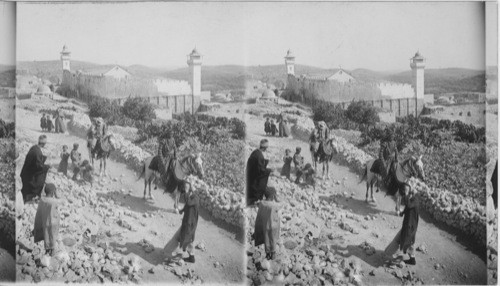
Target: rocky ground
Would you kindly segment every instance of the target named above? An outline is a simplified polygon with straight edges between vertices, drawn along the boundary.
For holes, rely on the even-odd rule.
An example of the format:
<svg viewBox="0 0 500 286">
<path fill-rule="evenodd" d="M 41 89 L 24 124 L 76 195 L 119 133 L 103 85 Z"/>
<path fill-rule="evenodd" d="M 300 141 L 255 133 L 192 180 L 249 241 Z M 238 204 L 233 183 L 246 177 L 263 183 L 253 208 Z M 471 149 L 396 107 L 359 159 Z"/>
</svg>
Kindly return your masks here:
<svg viewBox="0 0 500 286">
<path fill-rule="evenodd" d="M 102 178 L 91 186 L 87 183 L 78 183 L 52 171 L 47 180 L 55 184 L 61 198 L 60 212 L 61 216 L 60 243 L 59 252 L 53 257 L 44 256 L 43 241 L 35 244 L 31 235 L 37 204 L 16 204 L 17 216 L 17 281 L 32 282 L 48 281 L 61 282 L 128 282 L 143 283 L 166 282 L 193 284 L 206 283 L 232 284 L 239 283 L 244 279 L 243 268 L 243 236 L 240 231 L 224 223 L 214 219 L 205 211 L 201 211 L 196 238 L 196 263 L 192 264 L 184 262 L 182 255 L 187 258 L 187 253 L 171 256 L 163 251 L 181 224 L 182 216 L 173 212 L 173 198 L 153 190 L 154 201 L 143 201 L 143 181 L 137 181 L 138 174 L 131 170 L 121 163 L 108 161 L 108 176 Z M 40 134 L 38 126 L 39 114 L 34 110 L 26 110 L 21 105 L 18 109 L 18 126 L 16 139 L 20 155 L 17 166 L 17 175 L 20 171 L 26 152 Z M 49 134 L 47 147 L 45 151 L 49 156 L 48 161 L 56 171 L 59 160 L 58 156 L 63 144 L 70 146 L 75 142 L 79 143 L 83 157 L 88 158 L 84 140 L 78 137 L 66 134 Z M 51 102 L 41 102 L 36 104 L 37 108 L 43 106 L 50 107 Z M 18 202 L 22 200 L 18 192 Z M 18 179 L 18 191 L 21 185 Z"/>
<path fill-rule="evenodd" d="M 2 234 L 0 240 L 0 281 L 14 281 L 15 277 L 15 250 L 14 252 L 15 244 L 15 208 L 14 172 L 15 170 L 14 160 L 15 156 L 14 139 L 0 139 L 0 204 L 1 208 L 0 215 L 0 231 Z"/>
<path fill-rule="evenodd" d="M 297 186 L 283 178 L 273 177 L 269 182 L 276 187 L 283 205 L 282 212 L 281 238 L 278 257 L 273 261 L 266 261 L 263 246 L 254 247 L 251 235 L 257 210 L 252 208 L 247 214 L 249 223 L 247 230 L 247 274 L 250 284 L 258 285 L 280 281 L 284 281 L 288 284 L 317 285 L 345 284 L 366 285 L 468 284 L 486 284 L 486 258 L 483 250 L 477 248 L 475 243 L 451 229 L 441 225 L 422 213 L 417 236 L 418 251 L 416 255 L 417 265 L 411 266 L 400 262 L 409 257 L 398 254 L 391 261 L 384 256 L 383 251 L 392 240 L 402 225 L 402 218 L 395 216 L 393 200 L 382 193 L 374 193 L 376 203 L 365 203 L 365 183 L 359 184 L 359 177 L 348 168 L 335 162 L 330 167 L 331 180 L 319 180 L 316 190 L 309 186 Z M 307 162 L 311 162 L 307 144 L 297 138 L 282 138 L 272 137 L 270 141 L 270 148 L 265 156 L 270 160 L 269 166 L 279 172 L 285 148 L 293 150 L 299 145 Z M 247 114 L 247 139 L 249 146 L 247 152 L 257 147 L 258 143 L 264 136 L 263 131 L 264 121 L 262 117 Z"/>
</svg>

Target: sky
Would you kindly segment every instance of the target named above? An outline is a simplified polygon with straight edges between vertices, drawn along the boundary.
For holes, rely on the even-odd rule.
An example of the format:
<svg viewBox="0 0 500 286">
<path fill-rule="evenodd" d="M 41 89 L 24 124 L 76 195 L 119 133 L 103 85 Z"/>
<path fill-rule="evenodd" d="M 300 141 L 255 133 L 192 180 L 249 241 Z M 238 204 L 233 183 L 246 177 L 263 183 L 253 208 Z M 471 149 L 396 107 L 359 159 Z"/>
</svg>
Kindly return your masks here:
<svg viewBox="0 0 500 286">
<path fill-rule="evenodd" d="M 456 67 L 478 69 L 485 69 L 485 15 L 484 4 L 468 2 L 427 2 L 423 3 L 403 2 L 321 3 L 287 2 L 208 3 L 192 2 L 152 2 L 148 3 L 82 4 L 67 4 L 19 3 L 17 9 L 17 61 L 57 60 L 64 44 L 71 50 L 73 59 L 103 64 L 116 64 L 125 65 L 140 64 L 155 67 L 186 67 L 186 56 L 195 46 L 203 56 L 203 65 L 261 65 L 284 64 L 284 56 L 289 48 L 296 55 L 296 63 L 326 68 L 337 68 L 341 66 L 346 69 L 364 68 L 383 71 L 409 70 L 409 60 L 418 49 L 427 60 L 427 68 L 441 68 Z"/>
<path fill-rule="evenodd" d="M 15 3 L 9 2 L 0 2 L 0 64 L 7 65 L 15 65 L 15 42 L 16 36 Z"/>
</svg>

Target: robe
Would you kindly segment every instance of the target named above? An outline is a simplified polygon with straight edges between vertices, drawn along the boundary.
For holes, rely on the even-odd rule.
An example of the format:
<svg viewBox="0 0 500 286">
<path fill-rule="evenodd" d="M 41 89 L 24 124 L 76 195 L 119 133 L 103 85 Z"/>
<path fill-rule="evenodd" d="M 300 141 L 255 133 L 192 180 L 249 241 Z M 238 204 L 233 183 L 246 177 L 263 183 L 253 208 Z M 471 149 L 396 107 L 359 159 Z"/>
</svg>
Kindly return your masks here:
<svg viewBox="0 0 500 286">
<path fill-rule="evenodd" d="M 63 120 L 59 115 L 55 120 L 55 132 L 58 133 L 65 133 L 66 131 L 66 127 Z"/>
<path fill-rule="evenodd" d="M 247 206 L 252 205 L 255 201 L 262 200 L 267 187 L 268 178 L 272 170 L 267 168 L 268 160 L 265 160 L 261 150 L 256 148 L 251 154 L 247 162 L 246 170 L 247 184 L 246 192 L 247 200 Z"/>
<path fill-rule="evenodd" d="M 291 131 L 289 126 L 286 120 L 283 124 L 284 126 L 283 135 L 284 137 L 288 137 L 291 136 Z"/>
<path fill-rule="evenodd" d="M 415 239 L 418 225 L 419 218 L 418 207 L 418 199 L 415 197 L 407 200 L 404 212 L 403 211 L 404 216 L 399 243 L 400 250 L 403 250 L 404 253 L 406 253 L 407 249 L 415 243 Z"/>
<path fill-rule="evenodd" d="M 196 194 L 192 194 L 187 200 L 182 211 L 184 214 L 181 227 L 178 241 L 182 247 L 184 251 L 189 244 L 194 242 L 196 229 L 197 227 L 199 212 L 199 199 Z"/>
<path fill-rule="evenodd" d="M 264 125 L 264 129 L 266 134 L 271 133 L 271 125 L 270 121 L 266 121 Z"/>
<path fill-rule="evenodd" d="M 57 206 L 60 202 L 58 199 L 50 197 L 43 197 L 39 202 L 37 212 L 35 217 L 34 234 L 34 241 L 35 243 L 43 240 L 45 245 L 45 249 L 52 249 L 56 248 L 59 231 L 59 227 L 60 215 Z"/>
<path fill-rule="evenodd" d="M 293 158 L 290 156 L 286 156 L 283 158 L 284 164 L 281 171 L 281 176 L 284 176 L 288 178 L 289 180 L 291 171 L 291 165 Z"/>
<path fill-rule="evenodd" d="M 20 175 L 23 185 L 21 191 L 23 195 L 24 203 L 31 199 L 27 198 L 30 196 L 38 196 L 41 194 L 43 187 L 45 183 L 47 172 L 50 166 L 45 164 L 46 158 L 42 153 L 40 146 L 35 145 L 30 148 L 27 154 Z"/>
<path fill-rule="evenodd" d="M 280 235 L 281 220 L 279 210 L 280 212 L 280 204 L 276 202 L 270 201 L 262 201 L 259 206 L 255 224 L 254 234 L 255 244 L 256 247 L 264 243 L 266 253 L 273 252 L 275 251 L 277 242 L 279 241 Z"/>
</svg>

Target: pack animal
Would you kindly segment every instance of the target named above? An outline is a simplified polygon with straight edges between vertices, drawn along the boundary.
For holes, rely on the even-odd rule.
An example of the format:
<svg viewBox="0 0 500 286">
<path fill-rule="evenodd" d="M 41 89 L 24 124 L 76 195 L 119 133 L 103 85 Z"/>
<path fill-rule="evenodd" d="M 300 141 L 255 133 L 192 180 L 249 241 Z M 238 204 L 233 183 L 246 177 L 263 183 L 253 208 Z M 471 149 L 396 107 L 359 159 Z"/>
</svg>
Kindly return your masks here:
<svg viewBox="0 0 500 286">
<path fill-rule="evenodd" d="M 383 185 L 387 191 L 387 195 L 396 196 L 396 212 L 398 216 L 401 211 L 401 199 L 404 194 L 405 187 L 409 187 L 408 182 L 411 177 L 417 178 L 425 182 L 425 174 L 422 159 L 422 154 L 418 157 L 411 157 L 405 160 L 401 163 L 396 163 L 394 168 L 388 173 L 387 178 L 383 178 L 381 174 L 377 174 L 370 171 L 371 167 L 375 161 L 375 159 L 368 161 L 365 167 L 364 174 L 360 182 L 366 179 L 367 185 L 366 196 L 366 200 L 368 203 L 368 192 L 371 187 L 371 195 L 372 201 L 376 202 L 373 196 L 373 184 L 377 182 L 377 193 L 381 185 Z M 388 184 L 382 184 L 384 182 L 388 182 Z"/>
<path fill-rule="evenodd" d="M 164 186 L 165 192 L 174 193 L 175 200 L 174 205 L 174 209 L 178 212 L 180 193 L 183 190 L 186 183 L 186 178 L 190 175 L 195 175 L 202 179 L 203 179 L 204 175 L 202 156 L 201 152 L 195 154 L 191 154 L 179 160 L 174 161 L 168 170 L 169 174 Z M 151 183 L 155 180 L 155 191 L 158 187 L 158 184 L 161 180 L 159 172 L 151 169 L 150 167 L 152 160 L 157 156 L 152 156 L 145 159 L 142 165 L 142 171 L 138 178 L 138 180 L 144 176 L 144 199 L 154 199 L 151 193 Z M 149 196 L 146 198 L 147 188 L 149 185 Z"/>
</svg>

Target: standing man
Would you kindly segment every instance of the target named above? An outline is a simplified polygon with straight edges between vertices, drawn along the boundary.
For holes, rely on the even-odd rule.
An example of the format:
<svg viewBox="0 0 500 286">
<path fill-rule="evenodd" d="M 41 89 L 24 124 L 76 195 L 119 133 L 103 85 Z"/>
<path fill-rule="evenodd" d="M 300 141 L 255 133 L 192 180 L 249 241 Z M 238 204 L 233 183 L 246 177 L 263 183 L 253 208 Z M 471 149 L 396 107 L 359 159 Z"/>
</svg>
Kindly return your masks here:
<svg viewBox="0 0 500 286">
<path fill-rule="evenodd" d="M 263 154 L 268 148 L 269 144 L 267 139 L 262 139 L 260 142 L 260 148 L 253 151 L 250 156 L 247 162 L 246 171 L 247 184 L 246 191 L 247 206 L 254 205 L 256 201 L 262 200 L 265 192 L 267 188 L 268 179 L 270 174 L 273 171 L 267 167 L 269 161 L 264 158 Z"/>
<path fill-rule="evenodd" d="M 43 155 L 42 148 L 46 145 L 47 141 L 46 135 L 41 135 L 38 140 L 38 144 L 31 147 L 29 151 L 26 156 L 25 161 L 20 174 L 21 179 L 23 185 L 21 190 L 23 197 L 24 203 L 31 201 L 35 197 L 40 195 L 42 191 L 45 184 L 46 176 L 50 166 L 45 164 L 47 157 Z"/>
</svg>

